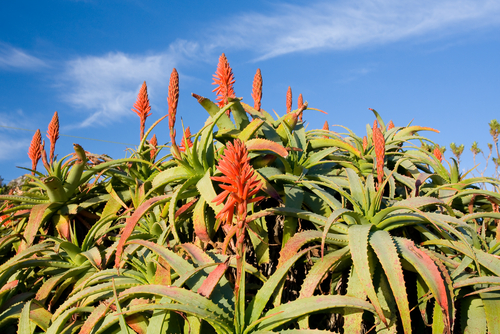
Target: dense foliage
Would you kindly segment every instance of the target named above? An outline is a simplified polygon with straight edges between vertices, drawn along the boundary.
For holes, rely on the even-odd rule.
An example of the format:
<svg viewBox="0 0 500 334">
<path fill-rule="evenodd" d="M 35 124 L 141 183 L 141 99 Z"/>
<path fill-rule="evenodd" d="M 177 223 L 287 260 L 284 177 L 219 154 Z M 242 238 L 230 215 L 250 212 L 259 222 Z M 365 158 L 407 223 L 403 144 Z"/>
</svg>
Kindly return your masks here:
<svg viewBox="0 0 500 334">
<path fill-rule="evenodd" d="M 244 103 L 233 94 L 234 74 L 223 54 L 214 79 L 217 104 L 206 98 L 192 94 L 209 115 L 204 127 L 192 135 L 187 127 L 178 145 L 175 128 L 179 81 L 177 71 L 173 70 L 168 93 L 169 112 L 146 130 L 144 121 L 151 115 L 145 82 L 133 110 L 140 118 L 140 142 L 130 157 L 116 160 L 87 152 L 75 143 L 74 152 L 59 159 L 54 153 L 59 124 L 56 113 L 49 127 L 50 153 L 48 159 L 38 131 L 29 150 L 34 165 L 28 183 L 0 197 L 0 264 L 0 327 L 7 333 L 327 333 L 334 331 L 341 333 L 425 333 L 500 332 L 500 232 L 499 193 L 477 186 L 487 184 L 494 190 L 500 181 L 488 177 L 466 178 L 455 159 L 447 163 L 438 147 L 420 133 L 435 129 L 419 126 L 397 126 L 386 124 L 374 109 L 375 122 L 362 137 L 345 128 L 342 134 L 326 128 L 306 130 L 302 119 L 304 111 L 312 109 L 299 98 L 298 109 L 292 110 L 291 89 L 288 93 L 286 115 L 276 119 L 260 107 L 263 80 L 258 69 L 252 88 L 253 106 Z M 166 116 L 169 120 L 170 145 L 158 145 L 152 132 Z M 45 172 L 35 171 L 41 158 Z"/>
</svg>

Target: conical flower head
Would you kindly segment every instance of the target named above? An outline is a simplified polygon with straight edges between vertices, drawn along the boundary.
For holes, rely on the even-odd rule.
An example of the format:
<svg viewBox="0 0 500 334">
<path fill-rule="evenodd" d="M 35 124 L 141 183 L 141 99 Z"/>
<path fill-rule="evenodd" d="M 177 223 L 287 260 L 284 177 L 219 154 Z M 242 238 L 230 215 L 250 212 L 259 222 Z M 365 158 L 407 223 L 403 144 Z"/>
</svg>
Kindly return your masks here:
<svg viewBox="0 0 500 334">
<path fill-rule="evenodd" d="M 49 124 L 48 128 L 47 137 L 49 138 L 50 144 L 50 154 L 49 158 L 52 163 L 54 159 L 55 146 L 56 142 L 59 138 L 59 123 L 58 114 L 56 110 L 51 121 Z"/>
<path fill-rule="evenodd" d="M 183 139 L 182 140 L 180 145 L 179 146 L 179 151 L 184 152 L 188 146 L 190 149 L 193 145 L 193 143 L 190 137 L 191 137 L 190 127 L 187 127 L 185 130 Z"/>
<path fill-rule="evenodd" d="M 328 131 L 329 131 L 329 125 L 327 121 L 325 119 L 325 122 L 322 129 Z M 324 136 L 324 138 L 329 138 L 328 136 Z"/>
<path fill-rule="evenodd" d="M 441 150 L 439 147 L 439 145 L 437 145 L 434 147 L 433 154 L 440 162 L 442 162 L 442 158 L 443 158 Z"/>
<path fill-rule="evenodd" d="M 385 151 L 385 140 L 383 135 L 381 131 L 378 127 L 377 121 L 375 121 L 373 129 L 373 139 L 376 157 L 376 161 L 377 177 L 379 185 L 381 185 L 383 180 L 384 172 L 383 167 L 384 169 Z"/>
<path fill-rule="evenodd" d="M 287 91 L 286 100 L 287 113 L 290 113 L 292 109 L 292 91 L 290 86 L 289 86 Z"/>
<path fill-rule="evenodd" d="M 172 148 L 174 157 L 179 158 L 180 156 L 179 151 L 178 153 L 178 148 L 175 141 L 176 133 L 174 126 L 175 126 L 176 116 L 179 94 L 179 76 L 177 70 L 173 68 L 170 78 L 169 84 L 168 95 L 167 100 L 169 109 L 168 113 L 169 117 L 169 128 Z"/>
<path fill-rule="evenodd" d="M 32 162 L 32 168 L 33 172 L 32 173 L 33 175 L 39 160 L 40 160 L 42 151 L 42 146 L 41 133 L 39 129 L 38 129 L 35 133 L 32 139 L 28 153 L 28 155 Z"/>
<path fill-rule="evenodd" d="M 226 223 L 231 224 L 233 219 L 235 209 L 237 209 L 237 218 L 240 223 L 246 219 L 247 209 L 248 204 L 261 200 L 263 197 L 252 198 L 261 188 L 261 182 L 257 179 L 257 175 L 249 162 L 248 152 L 244 143 L 237 139 L 233 143 L 228 142 L 222 158 L 219 162 L 217 169 L 224 175 L 220 177 L 211 177 L 212 180 L 223 182 L 219 185 L 224 191 L 217 196 L 212 200 L 218 205 L 226 201 L 223 208 L 216 217 Z"/>
<path fill-rule="evenodd" d="M 231 68 L 224 53 L 219 57 L 219 60 L 216 72 L 213 76 L 214 81 L 212 84 L 218 86 L 212 92 L 216 92 L 217 96 L 216 100 L 219 101 L 218 104 L 220 108 L 224 107 L 228 102 L 228 98 L 234 98 L 235 96 L 233 86 L 235 82 L 234 76 Z M 229 109 L 227 113 L 229 116 Z"/>
<path fill-rule="evenodd" d="M 262 91 L 263 82 L 262 79 L 261 70 L 257 69 L 254 79 L 252 87 L 252 97 L 254 101 L 254 109 L 258 110 L 259 112 L 261 107 Z"/>
<path fill-rule="evenodd" d="M 144 81 L 138 94 L 136 102 L 131 110 L 135 112 L 140 118 L 140 137 L 142 141 L 144 134 L 145 124 L 147 117 L 151 115 L 151 108 L 149 102 L 146 82 Z"/>
<path fill-rule="evenodd" d="M 387 131 L 388 131 L 395 127 L 395 126 L 392 120 L 391 119 L 387 126 Z"/>
<path fill-rule="evenodd" d="M 303 98 L 302 94 L 299 94 L 298 100 L 298 104 L 297 108 L 300 109 L 303 107 Z M 301 121 L 303 120 L 302 116 L 303 118 L 303 113 L 300 113 L 299 118 L 300 122 Z"/>
<path fill-rule="evenodd" d="M 156 134 L 154 134 L 151 139 L 150 142 L 150 146 L 151 144 L 152 148 L 150 152 L 150 156 L 151 160 L 153 160 L 155 155 L 156 155 L 157 149 L 158 148 L 156 148 L 158 144 Z"/>
<path fill-rule="evenodd" d="M 363 146 L 363 151 L 365 151 L 368 145 L 367 137 L 365 136 L 363 137 L 362 148 Z"/>
</svg>

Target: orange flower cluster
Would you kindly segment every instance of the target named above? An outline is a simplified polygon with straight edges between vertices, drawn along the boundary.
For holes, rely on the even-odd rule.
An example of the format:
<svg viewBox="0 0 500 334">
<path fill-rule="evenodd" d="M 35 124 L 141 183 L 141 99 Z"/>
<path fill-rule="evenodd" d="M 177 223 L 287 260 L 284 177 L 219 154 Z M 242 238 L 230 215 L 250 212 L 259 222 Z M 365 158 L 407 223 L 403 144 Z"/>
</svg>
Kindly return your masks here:
<svg viewBox="0 0 500 334">
<path fill-rule="evenodd" d="M 131 110 L 135 112 L 140 118 L 140 139 L 142 140 L 144 134 L 145 124 L 147 117 L 151 115 L 151 108 L 149 102 L 147 90 L 146 82 L 144 81 L 138 95 L 136 102 Z"/>
<path fill-rule="evenodd" d="M 180 157 L 177 146 L 175 141 L 176 133 L 174 127 L 175 125 L 177 108 L 179 95 L 179 76 L 177 70 L 173 68 L 170 78 L 169 84 L 168 95 L 167 100 L 169 109 L 168 113 L 169 117 L 169 126 L 171 142 L 172 147 L 173 151 L 174 157 L 178 158 Z"/>
<path fill-rule="evenodd" d="M 224 53 L 219 57 L 219 61 L 216 72 L 213 76 L 214 81 L 212 84 L 218 86 L 212 92 L 216 92 L 217 96 L 216 100 L 219 101 L 218 104 L 220 108 L 224 107 L 228 102 L 228 98 L 234 98 L 235 96 L 233 86 L 235 82 L 234 76 L 231 68 Z M 227 113 L 229 116 L 229 109 Z"/>
<path fill-rule="evenodd" d="M 212 200 L 218 205 L 227 200 L 223 208 L 216 217 L 227 224 L 231 224 L 233 219 L 235 208 L 237 209 L 237 219 L 239 227 L 241 229 L 246 219 L 247 209 L 247 204 L 256 202 L 264 198 L 263 196 L 252 198 L 260 190 L 262 185 L 257 176 L 253 168 L 249 163 L 248 152 L 244 143 L 237 139 L 232 143 L 228 142 L 224 151 L 224 155 L 218 164 L 217 169 L 224 175 L 219 177 L 215 176 L 210 179 L 221 182 L 220 187 L 225 190 Z"/>
<path fill-rule="evenodd" d="M 59 123 L 58 114 L 56 110 L 51 121 L 49 124 L 48 128 L 47 137 L 49 138 L 50 144 L 50 161 L 53 162 L 54 160 L 55 145 L 58 138 L 59 140 Z"/>
<path fill-rule="evenodd" d="M 151 144 L 152 148 L 150 152 L 150 157 L 152 161 L 153 159 L 156 154 L 157 150 L 157 148 L 156 148 L 158 144 L 156 134 L 154 134 L 151 139 L 150 142 L 150 146 Z"/>
<path fill-rule="evenodd" d="M 299 94 L 298 101 L 298 107 L 296 108 L 301 109 L 303 106 L 303 98 L 302 94 Z M 300 113 L 299 116 L 299 120 L 301 121 L 303 120 L 302 116 L 303 118 L 303 113 Z"/>
<path fill-rule="evenodd" d="M 34 135 L 32 139 L 28 153 L 28 155 L 32 162 L 32 171 L 33 169 L 32 175 L 33 175 L 39 160 L 40 160 L 42 152 L 41 133 L 39 129 L 38 129 Z"/>
<path fill-rule="evenodd" d="M 441 163 L 443 158 L 442 154 L 441 149 L 440 151 L 439 145 L 436 145 L 433 151 L 433 154 Z"/>
<path fill-rule="evenodd" d="M 262 95 L 262 88 L 263 84 L 262 77 L 260 69 L 257 69 L 254 79 L 252 87 L 252 97 L 254 101 L 254 108 L 258 111 L 260 111 Z"/>
<path fill-rule="evenodd" d="M 286 100 L 287 113 L 290 113 L 292 109 L 292 91 L 290 86 L 289 86 L 287 91 Z"/>
<path fill-rule="evenodd" d="M 395 127 L 395 126 L 392 120 L 391 119 L 387 126 L 387 131 L 388 131 Z"/>
<path fill-rule="evenodd" d="M 376 159 L 376 164 L 378 184 L 381 185 L 383 180 L 384 172 L 383 167 L 384 169 L 385 151 L 385 140 L 383 135 L 378 125 L 378 123 L 375 119 L 373 127 L 373 140 L 375 149 Z"/>
<path fill-rule="evenodd" d="M 191 137 L 190 127 L 188 127 L 185 129 L 184 136 L 179 147 L 179 151 L 184 152 L 188 146 L 190 149 L 193 145 L 193 141 L 192 143 L 190 136 Z"/>
</svg>

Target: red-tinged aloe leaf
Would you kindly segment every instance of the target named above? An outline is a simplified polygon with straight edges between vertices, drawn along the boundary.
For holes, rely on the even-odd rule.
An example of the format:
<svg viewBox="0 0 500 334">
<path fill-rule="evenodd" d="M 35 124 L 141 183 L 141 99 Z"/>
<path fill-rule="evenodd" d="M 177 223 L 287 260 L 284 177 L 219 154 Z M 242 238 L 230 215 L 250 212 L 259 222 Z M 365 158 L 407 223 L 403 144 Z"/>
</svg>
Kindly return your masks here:
<svg viewBox="0 0 500 334">
<path fill-rule="evenodd" d="M 199 264 L 215 263 L 214 262 L 214 260 L 205 252 L 200 248 L 197 246 L 191 243 L 185 243 L 180 246 L 189 254 L 189 255 L 193 260 L 195 262 Z"/>
<path fill-rule="evenodd" d="M 288 155 L 288 151 L 281 145 L 275 142 L 266 139 L 258 138 L 257 139 L 253 139 L 249 140 L 245 143 L 246 148 L 247 146 L 248 151 L 270 151 L 275 153 L 283 157 L 287 157 Z"/>
<path fill-rule="evenodd" d="M 298 253 L 301 248 L 308 243 L 314 241 L 320 241 L 322 234 L 320 231 L 309 230 L 295 234 L 287 243 L 280 252 L 280 256 L 277 268 L 279 268 L 291 258 Z"/>
<path fill-rule="evenodd" d="M 227 262 L 218 265 L 208 276 L 203 282 L 199 289 L 197 290 L 198 294 L 199 294 L 208 298 L 209 298 L 219 281 L 225 273 L 229 266 Z"/>
<path fill-rule="evenodd" d="M 345 333 L 355 333 L 362 334 L 362 327 L 363 313 L 359 312 L 359 310 L 355 309 L 346 308 L 344 312 L 344 324 L 343 329 Z M 362 284 L 357 273 L 356 268 L 352 265 L 347 284 L 347 296 L 354 297 L 365 301 L 367 296 L 365 292 Z"/>
<path fill-rule="evenodd" d="M 302 299 L 298 299 L 289 303 L 281 305 L 268 311 L 265 316 L 275 314 L 259 322 L 256 326 L 252 323 L 246 328 L 244 333 L 248 333 L 253 332 L 252 329 L 261 330 L 272 330 L 295 319 L 311 313 L 324 312 L 335 313 L 335 310 L 343 311 L 346 308 L 357 309 L 361 312 L 368 311 L 376 314 L 375 310 L 369 302 L 353 297 L 337 295 L 330 295 L 326 296 L 315 296 Z"/>
<path fill-rule="evenodd" d="M 278 332 L 281 334 L 331 334 L 332 332 L 328 330 L 310 329 L 288 329 L 290 330 L 285 330 Z M 261 330 L 257 331 L 252 331 L 252 334 L 274 334 L 277 332 L 264 330 L 260 331 Z"/>
<path fill-rule="evenodd" d="M 132 215 L 131 217 L 127 218 L 125 227 L 121 235 L 117 248 L 115 258 L 115 267 L 118 268 L 119 266 L 124 247 L 127 240 L 132 233 L 137 223 L 144 214 L 149 211 L 154 204 L 161 200 L 171 196 L 172 195 L 164 195 L 162 196 L 154 197 L 141 204 Z"/>
<path fill-rule="evenodd" d="M 297 252 L 277 269 L 274 273 L 263 285 L 259 290 L 246 309 L 245 322 L 247 324 L 253 323 L 259 319 L 268 302 L 274 293 L 277 288 L 284 279 L 292 265 L 301 257 L 312 249 L 314 248 L 312 247 Z"/>
<path fill-rule="evenodd" d="M 154 279 L 154 284 L 163 285 L 171 285 L 171 270 L 170 266 L 166 260 L 162 257 L 160 257 L 159 256 Z"/>
<path fill-rule="evenodd" d="M 500 315 L 500 292 L 493 292 L 489 292 L 481 293 L 480 296 L 482 300 L 486 317 L 488 329 L 488 333 L 500 333 L 500 323 L 499 319 Z"/>
<path fill-rule="evenodd" d="M 417 271 L 424 280 L 427 286 L 438 303 L 442 311 L 443 315 L 444 328 L 446 333 L 450 333 L 453 323 L 453 318 L 452 305 L 449 304 L 454 301 L 440 270 L 428 253 L 420 249 L 410 240 L 403 238 L 395 238 L 399 250 L 401 254 Z"/>
<path fill-rule="evenodd" d="M 82 313 L 87 312 L 89 313 L 93 311 L 93 307 L 75 307 L 67 310 L 55 319 L 54 320 L 49 327 L 46 332 L 48 334 L 58 334 L 63 332 L 63 330 L 64 326 L 70 317 L 74 314 L 84 314 Z"/>
<path fill-rule="evenodd" d="M 327 254 L 320 260 L 316 262 L 310 270 L 303 282 L 302 287 L 300 293 L 300 298 L 304 298 L 312 296 L 317 287 L 325 276 L 330 272 L 331 268 L 335 266 L 346 259 L 346 255 L 347 255 L 349 251 L 349 247 L 345 247 L 343 248 Z"/>
<path fill-rule="evenodd" d="M 47 219 L 49 214 L 51 213 L 50 210 L 47 210 L 52 203 L 48 203 L 44 204 L 35 205 L 31 210 L 29 220 L 24 232 L 24 239 L 21 243 L 18 249 L 18 253 L 19 253 L 28 247 L 32 244 L 36 234 L 42 223 Z"/>
<path fill-rule="evenodd" d="M 101 304 L 95 308 L 88 317 L 83 325 L 80 330 L 79 334 L 90 334 L 92 330 L 97 324 L 105 315 L 107 310 L 107 306 L 105 304 Z"/>
<path fill-rule="evenodd" d="M 348 235 L 349 237 L 349 244 L 352 260 L 360 281 L 366 294 L 372 303 L 379 317 L 387 327 L 388 322 L 383 312 L 382 307 L 376 293 L 371 273 L 370 272 L 370 266 L 368 254 L 368 238 L 372 225 L 353 225 L 349 227 Z"/>
<path fill-rule="evenodd" d="M 206 207 L 206 202 L 202 196 L 198 202 L 197 202 L 193 212 L 193 226 L 197 237 L 202 241 L 206 243 L 210 242 L 209 227 L 207 226 Z"/>
<path fill-rule="evenodd" d="M 38 290 L 36 294 L 35 299 L 43 303 L 44 303 L 50 294 L 55 288 L 56 286 L 64 281 L 69 278 L 77 275 L 80 273 L 89 269 L 88 265 L 87 265 L 67 270 L 63 274 L 53 276 L 46 280 Z"/>
<path fill-rule="evenodd" d="M 48 328 L 50 323 L 50 319 L 53 315 L 41 305 L 38 301 L 34 300 L 33 300 L 30 307 L 30 312 L 29 316 L 31 321 L 40 327 L 42 330 L 46 331 Z"/>
<path fill-rule="evenodd" d="M 473 297 L 467 297 L 460 300 L 461 306 L 460 308 L 461 310 L 460 322 L 462 333 L 487 333 L 487 327 L 486 316 L 483 303 L 481 298 L 475 296 Z"/>
<path fill-rule="evenodd" d="M 178 209 L 176 211 L 174 217 L 174 219 L 177 219 L 178 217 L 186 212 L 197 202 L 198 198 L 193 198 L 191 201 L 183 205 Z"/>
<path fill-rule="evenodd" d="M 3 286 L 0 290 L 0 294 L 2 294 L 7 291 L 10 290 L 11 290 L 18 286 L 19 280 L 15 280 L 10 282 L 9 282 Z"/>
<path fill-rule="evenodd" d="M 404 331 L 407 334 L 411 333 L 411 322 L 408 298 L 406 291 L 405 282 L 401 265 L 395 244 L 393 239 L 387 231 L 379 230 L 370 234 L 369 242 L 376 254 L 378 259 L 382 266 L 387 277 L 399 310 L 400 316 Z"/>
<path fill-rule="evenodd" d="M 139 313 L 135 313 L 126 317 L 125 320 L 126 324 L 131 328 L 138 334 L 147 334 L 148 326 L 148 320 L 143 314 Z M 145 305 L 149 304 L 149 300 L 140 298 L 135 298 L 129 303 L 128 307 L 138 306 Z"/>
</svg>

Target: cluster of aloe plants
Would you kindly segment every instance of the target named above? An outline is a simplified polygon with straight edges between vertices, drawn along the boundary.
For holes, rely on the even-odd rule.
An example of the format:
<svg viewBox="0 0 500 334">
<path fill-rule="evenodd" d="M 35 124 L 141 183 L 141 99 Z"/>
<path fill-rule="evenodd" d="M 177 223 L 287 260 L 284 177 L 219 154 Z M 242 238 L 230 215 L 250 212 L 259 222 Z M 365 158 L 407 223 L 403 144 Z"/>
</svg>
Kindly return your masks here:
<svg viewBox="0 0 500 334">
<path fill-rule="evenodd" d="M 233 92 L 234 74 L 223 54 L 214 77 L 218 102 L 192 94 L 209 115 L 205 125 L 193 134 L 187 127 L 178 143 L 175 128 L 180 79 L 174 68 L 169 84 L 168 112 L 146 130 L 146 119 L 151 113 L 145 82 L 133 110 L 140 118 L 140 143 L 128 158 L 115 160 L 87 152 L 75 143 L 74 152 L 59 159 L 54 153 L 58 132 L 57 113 L 49 126 L 50 154 L 48 159 L 39 131 L 35 135 L 29 152 L 33 165 L 27 184 L 0 197 L 0 327 L 7 333 L 359 333 L 437 333 L 500 332 L 500 212 L 500 193 L 480 189 L 477 184 L 499 185 L 494 178 L 465 178 L 455 160 L 445 161 L 438 147 L 419 133 L 433 129 L 414 125 L 400 126 L 385 123 L 374 109 L 375 121 L 362 137 L 341 126 L 342 133 L 331 131 L 327 123 L 323 129 L 306 130 L 302 118 L 304 111 L 313 109 L 299 97 L 298 109 L 292 110 L 291 89 L 287 94 L 287 113 L 277 119 L 261 108 L 262 78 L 258 69 L 252 88 L 253 106 L 243 103 Z M 170 142 L 160 146 L 152 132 L 168 117 Z M 36 171 L 38 160 L 42 159 L 45 172 Z"/>
</svg>

